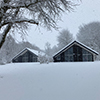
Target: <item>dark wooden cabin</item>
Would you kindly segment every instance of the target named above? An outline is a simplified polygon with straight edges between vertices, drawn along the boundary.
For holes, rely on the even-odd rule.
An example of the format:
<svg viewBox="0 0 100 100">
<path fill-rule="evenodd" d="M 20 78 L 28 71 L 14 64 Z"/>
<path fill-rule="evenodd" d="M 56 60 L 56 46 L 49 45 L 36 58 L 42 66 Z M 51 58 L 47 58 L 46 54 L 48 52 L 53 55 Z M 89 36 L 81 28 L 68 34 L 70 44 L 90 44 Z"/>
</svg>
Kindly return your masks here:
<svg viewBox="0 0 100 100">
<path fill-rule="evenodd" d="M 74 41 L 70 43 L 59 51 L 53 56 L 54 62 L 79 62 L 90 61 L 94 61 L 95 60 L 95 56 L 99 54 L 98 53 L 90 48 L 83 44 L 78 41 Z"/>
<path fill-rule="evenodd" d="M 13 57 L 12 61 L 13 63 L 24 62 L 38 62 L 38 51 L 27 48 L 24 49 L 20 52 L 14 57 Z"/>
</svg>

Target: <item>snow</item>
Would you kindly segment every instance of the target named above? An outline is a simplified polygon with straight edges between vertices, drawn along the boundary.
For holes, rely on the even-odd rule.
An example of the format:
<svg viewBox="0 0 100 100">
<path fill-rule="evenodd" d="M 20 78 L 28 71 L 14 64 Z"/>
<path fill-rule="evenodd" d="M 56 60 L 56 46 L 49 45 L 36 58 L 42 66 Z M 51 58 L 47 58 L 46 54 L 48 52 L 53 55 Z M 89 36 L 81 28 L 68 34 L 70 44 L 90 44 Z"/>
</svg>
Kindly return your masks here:
<svg viewBox="0 0 100 100">
<path fill-rule="evenodd" d="M 97 62 L 80 62 L 66 63 L 68 62 L 62 63 L 52 63 L 48 64 L 30 63 L 20 63 L 14 64 L 0 65 L 0 100 L 100 100 L 100 63 L 99 61 Z"/>
<path fill-rule="evenodd" d="M 39 51 L 38 50 L 34 50 L 29 48 L 25 48 L 27 49 L 38 56 Z"/>
</svg>

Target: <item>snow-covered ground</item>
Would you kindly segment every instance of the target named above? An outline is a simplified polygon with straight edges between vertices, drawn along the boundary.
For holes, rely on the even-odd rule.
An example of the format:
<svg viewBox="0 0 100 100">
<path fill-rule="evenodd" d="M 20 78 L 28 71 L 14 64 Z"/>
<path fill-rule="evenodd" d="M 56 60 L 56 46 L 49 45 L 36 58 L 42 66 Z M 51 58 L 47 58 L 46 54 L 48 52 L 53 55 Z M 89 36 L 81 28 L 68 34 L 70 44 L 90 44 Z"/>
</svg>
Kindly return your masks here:
<svg viewBox="0 0 100 100">
<path fill-rule="evenodd" d="M 46 64 L 32 63 L 14 64 L 0 65 L 0 100 L 100 100 L 100 62 L 80 62 L 76 63 L 72 62 L 74 63 L 54 63 Z"/>
</svg>

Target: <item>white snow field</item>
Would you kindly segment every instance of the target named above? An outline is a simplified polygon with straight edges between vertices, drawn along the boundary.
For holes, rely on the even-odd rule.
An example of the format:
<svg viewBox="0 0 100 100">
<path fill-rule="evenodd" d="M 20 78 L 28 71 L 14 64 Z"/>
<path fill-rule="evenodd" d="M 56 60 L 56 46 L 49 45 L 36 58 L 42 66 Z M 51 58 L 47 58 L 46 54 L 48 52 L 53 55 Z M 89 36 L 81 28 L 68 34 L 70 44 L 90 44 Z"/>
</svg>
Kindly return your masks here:
<svg viewBox="0 0 100 100">
<path fill-rule="evenodd" d="M 100 100 L 100 63 L 99 61 L 97 62 L 77 62 L 67 63 L 69 62 L 63 63 L 51 63 L 47 64 L 31 63 L 20 63 L 14 64 L 0 65 L 0 100 Z"/>
</svg>

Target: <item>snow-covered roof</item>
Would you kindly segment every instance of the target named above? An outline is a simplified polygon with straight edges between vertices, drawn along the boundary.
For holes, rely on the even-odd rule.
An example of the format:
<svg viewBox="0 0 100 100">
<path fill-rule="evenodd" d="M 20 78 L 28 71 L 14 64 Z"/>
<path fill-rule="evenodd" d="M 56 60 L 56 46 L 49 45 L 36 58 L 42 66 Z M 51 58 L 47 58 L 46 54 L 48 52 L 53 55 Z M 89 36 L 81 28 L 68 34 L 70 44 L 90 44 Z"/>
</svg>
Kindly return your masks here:
<svg viewBox="0 0 100 100">
<path fill-rule="evenodd" d="M 57 55 L 58 54 L 72 45 L 76 44 L 77 46 L 77 44 L 82 47 L 84 47 L 95 54 L 98 55 L 99 53 L 87 46 L 77 40 L 75 40 L 71 42 L 60 50 L 53 55 L 53 57 Z"/>
<path fill-rule="evenodd" d="M 77 42 L 89 50 L 93 52 L 98 55 L 99 53 L 98 52 L 94 50 L 82 43 L 77 40 L 76 42 Z"/>
<path fill-rule="evenodd" d="M 28 48 L 25 48 L 38 56 L 39 51 Z"/>
<path fill-rule="evenodd" d="M 16 55 L 11 59 L 13 59 L 19 56 L 21 55 L 19 54 L 21 54 L 26 50 L 28 50 L 38 56 L 39 51 L 31 49 L 26 47 L 27 48 L 25 48 L 22 50 Z"/>
</svg>

